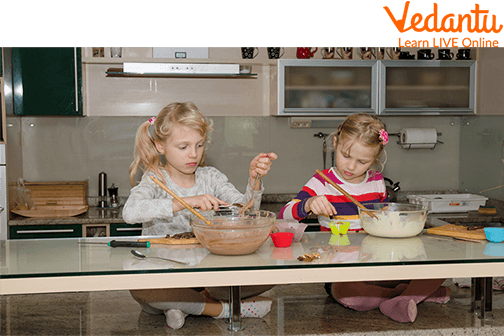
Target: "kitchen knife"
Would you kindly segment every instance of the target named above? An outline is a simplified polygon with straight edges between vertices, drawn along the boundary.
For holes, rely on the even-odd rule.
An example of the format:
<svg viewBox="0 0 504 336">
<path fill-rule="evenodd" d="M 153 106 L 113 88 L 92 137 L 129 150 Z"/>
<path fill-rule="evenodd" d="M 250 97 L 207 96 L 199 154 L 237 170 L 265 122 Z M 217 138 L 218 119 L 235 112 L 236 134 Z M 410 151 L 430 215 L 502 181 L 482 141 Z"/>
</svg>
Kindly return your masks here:
<svg viewBox="0 0 504 336">
<path fill-rule="evenodd" d="M 109 242 L 79 242 L 79 244 L 105 244 L 111 247 L 145 247 L 149 248 L 150 247 L 150 243 L 149 241 L 145 242 L 129 241 L 119 241 L 113 240 Z"/>
</svg>

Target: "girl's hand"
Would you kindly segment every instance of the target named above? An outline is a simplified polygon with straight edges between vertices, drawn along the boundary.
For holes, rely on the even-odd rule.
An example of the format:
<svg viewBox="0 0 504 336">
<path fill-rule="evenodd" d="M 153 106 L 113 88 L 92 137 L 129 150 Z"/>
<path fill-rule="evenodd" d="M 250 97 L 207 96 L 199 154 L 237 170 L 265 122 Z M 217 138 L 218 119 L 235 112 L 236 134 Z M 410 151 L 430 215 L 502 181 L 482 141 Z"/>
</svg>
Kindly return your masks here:
<svg viewBox="0 0 504 336">
<path fill-rule="evenodd" d="M 310 198 L 305 204 L 305 212 L 307 213 L 312 212 L 317 215 L 325 215 L 329 216 L 338 214 L 333 205 L 329 202 L 325 195 L 319 195 Z"/>
<path fill-rule="evenodd" d="M 230 204 L 217 198 L 209 194 L 202 195 L 187 197 L 181 198 L 186 202 L 192 207 L 203 211 L 210 210 L 218 210 L 220 205 L 228 205 Z M 173 199 L 173 212 L 177 212 L 186 208 L 180 203 L 177 200 Z"/>
<path fill-rule="evenodd" d="M 272 161 L 277 159 L 279 157 L 274 153 L 260 153 L 251 161 L 250 165 L 249 174 L 251 178 L 252 182 L 259 173 L 262 177 L 266 175 L 269 171 L 271 167 Z"/>
</svg>

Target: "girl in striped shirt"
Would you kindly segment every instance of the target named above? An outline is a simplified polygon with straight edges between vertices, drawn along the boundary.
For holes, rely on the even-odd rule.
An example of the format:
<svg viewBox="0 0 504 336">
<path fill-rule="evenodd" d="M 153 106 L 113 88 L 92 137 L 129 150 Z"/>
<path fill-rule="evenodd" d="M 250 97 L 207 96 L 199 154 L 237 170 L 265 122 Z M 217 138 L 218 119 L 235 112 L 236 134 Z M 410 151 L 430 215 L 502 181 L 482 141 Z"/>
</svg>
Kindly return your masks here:
<svg viewBox="0 0 504 336">
<path fill-rule="evenodd" d="M 349 116 L 328 139 L 332 139 L 334 147 L 336 167 L 332 167 L 322 172 L 334 182 L 339 185 L 361 203 L 380 202 L 388 201 L 384 180 L 381 173 L 370 168 L 377 165 L 384 167 L 380 159 L 384 153 L 384 147 L 388 140 L 385 125 L 376 116 L 362 113 Z M 322 231 L 330 231 L 328 216 L 334 216 L 338 220 L 344 220 L 350 222 L 350 231 L 358 231 L 362 229 L 356 205 L 328 183 L 316 173 L 303 187 L 297 196 L 283 207 L 279 214 L 279 218 L 300 220 L 312 213 L 317 215 Z"/>
<path fill-rule="evenodd" d="M 361 203 L 380 202 L 387 202 L 388 198 L 382 174 L 371 167 L 384 165 L 380 158 L 385 155 L 384 146 L 389 142 L 385 124 L 375 115 L 361 113 L 348 116 L 333 134 L 327 137 L 333 141 L 336 166 L 322 172 L 334 182 L 339 185 Z M 326 291 L 338 302 L 346 307 L 359 311 L 364 311 L 379 308 L 383 314 L 398 322 L 414 322 L 417 315 L 417 304 L 423 301 L 445 303 L 450 299 L 450 288 L 441 286 L 446 279 L 427 279 L 423 280 L 342 282 L 325 284 Z M 328 183 L 316 173 L 304 186 L 297 197 L 286 204 L 279 213 L 279 218 L 300 220 L 312 213 L 317 215 L 322 231 L 330 231 L 329 225 L 330 217 L 334 216 L 336 220 L 343 220 L 351 222 L 350 231 L 358 231 L 362 229 L 356 205 Z"/>
</svg>

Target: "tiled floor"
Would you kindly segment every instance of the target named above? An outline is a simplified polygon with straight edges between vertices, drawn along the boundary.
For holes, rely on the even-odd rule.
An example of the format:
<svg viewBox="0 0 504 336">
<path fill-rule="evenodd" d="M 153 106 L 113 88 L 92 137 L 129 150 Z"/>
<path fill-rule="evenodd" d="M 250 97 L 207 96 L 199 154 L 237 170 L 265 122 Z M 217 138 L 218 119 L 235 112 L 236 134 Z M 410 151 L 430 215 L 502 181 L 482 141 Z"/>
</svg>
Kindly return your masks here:
<svg viewBox="0 0 504 336">
<path fill-rule="evenodd" d="M 128 291 L 90 292 L 4 296 L 0 297 L 1 305 L 1 335 L 230 335 L 373 335 L 504 335 L 504 292 L 494 290 L 494 307 L 492 319 L 482 320 L 470 312 L 470 290 L 466 288 L 459 288 L 447 281 L 453 289 L 452 299 L 447 304 L 421 303 L 418 307 L 418 317 L 414 323 L 397 323 L 382 315 L 379 310 L 364 312 L 357 312 L 344 308 L 326 295 L 322 284 L 279 285 L 264 294 L 273 299 L 272 311 L 263 319 L 245 319 L 243 325 L 247 328 L 235 333 L 228 331 L 226 322 L 208 317 L 192 316 L 188 317 L 184 327 L 179 330 L 173 330 L 166 326 L 164 315 L 150 315 L 141 311 L 140 307 L 131 297 Z"/>
</svg>

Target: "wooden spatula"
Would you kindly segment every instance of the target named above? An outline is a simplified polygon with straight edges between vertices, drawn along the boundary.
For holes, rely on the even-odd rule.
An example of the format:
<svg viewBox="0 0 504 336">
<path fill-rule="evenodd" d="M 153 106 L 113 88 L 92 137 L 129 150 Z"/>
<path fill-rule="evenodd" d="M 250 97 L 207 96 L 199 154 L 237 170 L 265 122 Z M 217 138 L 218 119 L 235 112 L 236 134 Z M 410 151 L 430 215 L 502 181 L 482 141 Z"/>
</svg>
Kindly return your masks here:
<svg viewBox="0 0 504 336">
<path fill-rule="evenodd" d="M 196 216 L 201 219 L 205 221 L 206 224 L 210 225 L 214 225 L 209 221 L 202 215 L 193 208 L 186 202 L 172 191 L 164 184 L 154 176 L 151 176 L 151 179 L 163 189 L 167 192 L 180 203 L 190 211 Z"/>
<path fill-rule="evenodd" d="M 323 173 L 319 170 L 317 168 L 316 172 L 335 188 L 344 195 L 351 201 L 363 210 L 363 212 L 370 216 L 370 217 L 377 218 L 377 217 L 359 202 L 351 196 L 351 195 L 338 185 L 336 184 Z"/>
</svg>

